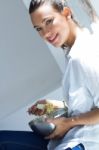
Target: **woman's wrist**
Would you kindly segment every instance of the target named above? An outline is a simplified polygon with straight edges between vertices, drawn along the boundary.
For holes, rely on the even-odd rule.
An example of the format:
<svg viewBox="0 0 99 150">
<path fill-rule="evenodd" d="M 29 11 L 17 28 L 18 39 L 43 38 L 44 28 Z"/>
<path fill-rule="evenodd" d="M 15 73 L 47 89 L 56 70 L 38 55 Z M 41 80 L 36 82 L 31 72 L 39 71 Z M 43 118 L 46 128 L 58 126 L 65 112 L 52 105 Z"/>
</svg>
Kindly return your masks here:
<svg viewBox="0 0 99 150">
<path fill-rule="evenodd" d="M 79 125 L 88 125 L 99 124 L 99 108 L 96 108 L 88 112 L 80 114 L 79 116 L 76 116 L 69 118 L 72 125 L 76 126 Z"/>
<path fill-rule="evenodd" d="M 71 127 L 73 127 L 78 125 L 82 125 L 78 116 L 74 117 L 67 118 L 70 120 L 68 120 Z"/>
</svg>

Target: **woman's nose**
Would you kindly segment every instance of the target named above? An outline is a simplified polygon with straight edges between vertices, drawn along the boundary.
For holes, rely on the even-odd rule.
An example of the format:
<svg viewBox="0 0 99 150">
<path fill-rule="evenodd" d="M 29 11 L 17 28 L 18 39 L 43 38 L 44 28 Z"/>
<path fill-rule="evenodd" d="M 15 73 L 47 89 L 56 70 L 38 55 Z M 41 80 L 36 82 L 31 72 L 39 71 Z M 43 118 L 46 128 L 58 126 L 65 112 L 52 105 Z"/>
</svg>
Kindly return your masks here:
<svg viewBox="0 0 99 150">
<path fill-rule="evenodd" d="M 46 29 L 47 30 L 43 30 L 43 37 L 46 39 L 51 36 L 51 31 Z"/>
</svg>

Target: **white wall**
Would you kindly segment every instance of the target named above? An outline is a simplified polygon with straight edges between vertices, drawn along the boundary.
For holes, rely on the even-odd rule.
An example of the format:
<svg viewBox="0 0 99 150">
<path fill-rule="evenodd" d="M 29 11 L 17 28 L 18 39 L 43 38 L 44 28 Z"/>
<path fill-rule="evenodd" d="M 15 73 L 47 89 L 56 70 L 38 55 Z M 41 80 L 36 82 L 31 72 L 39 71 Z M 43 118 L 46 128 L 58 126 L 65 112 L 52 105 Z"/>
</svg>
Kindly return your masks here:
<svg viewBox="0 0 99 150">
<path fill-rule="evenodd" d="M 90 0 L 92 5 L 93 5 L 94 8 L 98 16 L 99 16 L 99 1 L 97 0 Z"/>
<path fill-rule="evenodd" d="M 32 101 L 32 104 L 27 105 L 27 106 L 22 108 L 15 112 L 5 118 L 2 118 L 0 121 L 0 130 L 19 130 L 26 131 L 31 130 L 28 124 L 28 122 L 32 120 L 34 116 L 32 115 L 28 115 L 27 111 L 29 107 L 34 103 Z M 61 87 L 57 89 L 43 97 L 40 99 L 44 98 L 43 99 L 45 98 L 52 99 L 62 100 L 61 99 L 63 100 L 62 89 Z"/>
<path fill-rule="evenodd" d="M 62 74 L 60 69 L 55 60 L 48 47 L 44 42 L 33 29 L 29 16 L 28 12 L 22 2 L 23 1 L 17 0 L 0 0 L 0 119 L 24 106 L 25 106 L 32 101 L 34 101 L 38 98 L 44 95 L 58 87 L 60 85 L 61 81 Z"/>
</svg>

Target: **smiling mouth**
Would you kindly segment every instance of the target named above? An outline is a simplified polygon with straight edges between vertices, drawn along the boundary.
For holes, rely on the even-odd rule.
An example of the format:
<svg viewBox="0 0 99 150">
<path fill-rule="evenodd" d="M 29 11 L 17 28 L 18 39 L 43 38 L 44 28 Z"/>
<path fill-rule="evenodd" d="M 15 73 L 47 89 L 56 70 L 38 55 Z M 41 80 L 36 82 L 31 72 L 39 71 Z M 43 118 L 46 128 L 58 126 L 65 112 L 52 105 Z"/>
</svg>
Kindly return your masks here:
<svg viewBox="0 0 99 150">
<path fill-rule="evenodd" d="M 58 35 L 57 33 L 56 35 L 49 38 L 48 39 L 49 42 L 51 43 L 55 43 L 57 39 Z"/>
</svg>

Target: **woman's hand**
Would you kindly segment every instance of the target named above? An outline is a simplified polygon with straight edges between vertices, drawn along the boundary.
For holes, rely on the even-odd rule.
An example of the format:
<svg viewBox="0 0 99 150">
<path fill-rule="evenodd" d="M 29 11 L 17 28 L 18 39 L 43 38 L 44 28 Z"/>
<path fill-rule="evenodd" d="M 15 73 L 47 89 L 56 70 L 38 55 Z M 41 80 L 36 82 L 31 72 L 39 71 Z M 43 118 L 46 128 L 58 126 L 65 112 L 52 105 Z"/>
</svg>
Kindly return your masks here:
<svg viewBox="0 0 99 150">
<path fill-rule="evenodd" d="M 74 126 L 71 118 L 59 117 L 61 118 L 49 119 L 48 118 L 47 122 L 50 122 L 55 124 L 56 128 L 53 132 L 53 133 L 46 137 L 44 138 L 47 139 L 56 139 L 61 138 Z"/>
<path fill-rule="evenodd" d="M 51 122 L 55 124 L 56 126 L 56 127 L 55 131 L 51 134 L 48 136 L 44 138 L 49 139 L 51 139 L 60 138 L 66 134 L 70 129 L 76 126 L 89 125 L 99 124 L 99 108 L 96 108 L 92 110 L 74 117 L 68 118 L 63 117 L 54 119 L 46 120 L 49 122 Z"/>
<path fill-rule="evenodd" d="M 46 112 L 45 111 L 44 109 L 40 109 L 36 106 L 39 104 L 46 104 L 46 100 L 44 99 L 45 100 L 40 100 L 38 101 L 28 109 L 28 112 L 29 114 L 42 115 Z"/>
<path fill-rule="evenodd" d="M 40 100 L 38 101 L 28 109 L 28 113 L 31 114 L 39 115 L 39 116 L 43 115 L 47 113 L 51 113 L 49 112 L 59 108 L 64 108 L 64 104 L 63 101 L 54 100 L 42 99 L 44 100 Z"/>
</svg>

